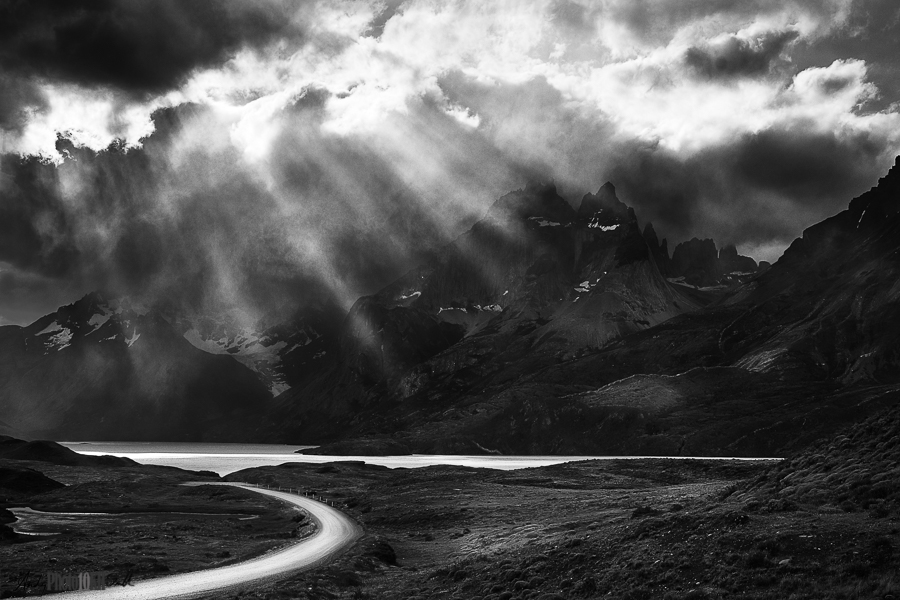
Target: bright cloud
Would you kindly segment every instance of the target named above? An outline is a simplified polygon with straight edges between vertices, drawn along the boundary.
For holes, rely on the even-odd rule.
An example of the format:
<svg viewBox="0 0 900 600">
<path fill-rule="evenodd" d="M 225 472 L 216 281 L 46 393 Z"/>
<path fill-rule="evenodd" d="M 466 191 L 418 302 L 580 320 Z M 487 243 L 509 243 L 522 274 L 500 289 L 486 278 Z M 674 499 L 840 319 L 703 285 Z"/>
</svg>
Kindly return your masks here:
<svg viewBox="0 0 900 600">
<path fill-rule="evenodd" d="M 615 122 L 619 135 L 657 142 L 676 151 L 695 152 L 745 132 L 755 132 L 779 122 L 803 118 L 845 127 L 868 127 L 870 121 L 854 114 L 854 108 L 877 92 L 865 79 L 866 64 L 851 59 L 790 75 L 784 73 L 727 81 L 699 77 L 685 61 L 686 52 L 701 47 L 762 52 L 759 47 L 772 32 L 793 32 L 786 45 L 813 40 L 841 26 L 850 7 L 849 1 L 716 3 L 712 2 L 594 2 L 583 6 L 572 2 L 471 2 L 430 0 L 405 2 L 386 22 L 379 38 L 366 36 L 379 6 L 361 2 L 318 3 L 314 10 L 297 11 L 296 19 L 306 19 L 308 34 L 296 40 L 284 39 L 265 47 L 241 50 L 224 65 L 199 69 L 179 89 L 140 103 L 109 91 L 46 82 L 40 87 L 48 99 L 47 107 L 34 113 L 24 129 L 5 149 L 59 159 L 55 147 L 56 133 L 64 133 L 78 144 L 99 150 L 118 138 L 133 146 L 153 131 L 149 115 L 158 107 L 194 102 L 221 108 L 233 142 L 251 162 L 263 159 L 280 131 L 279 114 L 310 86 L 329 91 L 322 131 L 345 136 L 376 132 L 389 114 L 408 114 L 409 106 L 425 97 L 442 98 L 439 77 L 456 70 L 480 82 L 515 85 L 541 76 L 560 92 L 567 106 L 578 108 L 583 116 Z M 469 127 L 479 127 L 482 119 L 458 100 L 446 104 L 445 112 Z M 757 55 L 755 64 L 768 57 Z"/>
<path fill-rule="evenodd" d="M 884 102 L 886 62 L 897 58 L 834 53 L 838 40 L 893 35 L 880 29 L 860 32 L 860 11 L 881 0 L 395 0 L 382 3 L 347 0 L 234 2 L 227 7 L 175 3 L 155 24 L 133 25 L 158 18 L 141 4 L 130 5 L 110 35 L 135 41 L 135 54 L 122 61 L 86 54 L 80 63 L 56 46 L 4 76 L 0 97 L 0 153 L 37 156 L 56 163 L 61 207 L 30 206 L 26 189 L 14 209 L 30 229 L 22 244 L 33 255 L 1 257 L 22 268 L 57 274 L 82 257 L 113 262 L 130 255 L 146 273 L 164 272 L 196 258 L 195 274 L 214 270 L 213 284 L 226 296 L 238 296 L 248 264 L 279 281 L 298 271 L 325 281 L 346 300 L 396 272 L 420 245 L 453 238 L 497 197 L 533 178 L 552 178 L 572 202 L 612 178 L 625 201 L 675 241 L 695 235 L 710 236 L 770 260 L 809 223 L 832 213 L 872 182 L 900 149 L 900 97 Z M 113 192 L 92 189 L 98 182 L 128 182 L 136 171 L 144 178 L 98 208 L 90 200 Z M 54 13 L 23 29 L 22 39 L 53 39 Z M 116 141 L 144 154 L 116 158 L 100 151 Z M 0 42 L 0 64 L 18 49 L 14 36 Z M 370 249 L 387 239 L 393 255 L 383 259 Z M 176 43 L 158 47 L 159 31 L 171 31 Z M 97 152 L 95 164 L 71 149 Z M 205 11 L 221 11 L 222 29 Z M 81 16 L 64 11 L 62 24 Z"/>
</svg>

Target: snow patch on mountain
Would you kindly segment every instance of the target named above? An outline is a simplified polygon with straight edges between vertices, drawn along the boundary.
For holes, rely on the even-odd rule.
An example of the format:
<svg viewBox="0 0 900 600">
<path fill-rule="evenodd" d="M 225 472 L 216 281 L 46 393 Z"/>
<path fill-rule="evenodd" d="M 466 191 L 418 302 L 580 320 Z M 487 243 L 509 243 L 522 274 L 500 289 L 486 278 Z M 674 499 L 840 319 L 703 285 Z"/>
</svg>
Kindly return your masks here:
<svg viewBox="0 0 900 600">
<path fill-rule="evenodd" d="M 36 334 L 37 336 L 53 333 L 61 330 L 64 328 L 56 321 L 54 321 L 44 329 Z"/>
<path fill-rule="evenodd" d="M 62 329 L 50 337 L 45 344 L 45 346 L 48 350 L 55 347 L 58 352 L 71 345 L 71 340 L 73 336 L 72 331 L 66 328 L 60 328 Z"/>
<path fill-rule="evenodd" d="M 556 227 L 560 226 L 560 223 L 552 221 L 547 220 L 540 217 L 534 217 L 529 217 L 528 221 L 529 220 L 537 223 L 539 227 Z"/>
<path fill-rule="evenodd" d="M 602 278 L 603 277 L 599 277 L 592 283 L 588 280 L 583 281 L 576 287 L 573 289 L 578 293 L 586 293 L 598 285 Z M 607 275 L 607 272 L 604 272 L 603 275 Z"/>
<path fill-rule="evenodd" d="M 602 231 L 611 231 L 616 230 L 620 226 L 619 224 L 613 225 L 607 225 L 605 226 L 593 221 L 587 226 L 590 228 L 594 228 L 599 229 Z"/>
<path fill-rule="evenodd" d="M 183 334 L 184 338 L 195 347 L 208 353 L 213 354 L 228 354 L 227 347 L 228 349 L 227 338 L 221 338 L 217 340 L 203 338 L 198 330 L 192 328 Z"/>
<path fill-rule="evenodd" d="M 102 313 L 95 313 L 87 322 L 92 328 L 92 330 L 84 335 L 89 335 L 104 325 L 109 320 L 113 313 L 106 307 L 101 307 Z"/>
<path fill-rule="evenodd" d="M 45 354 L 55 348 L 58 352 L 71 345 L 71 341 L 73 337 L 72 331 L 66 327 L 61 325 L 55 320 L 35 335 L 40 336 L 49 336 L 44 341 Z"/>
<path fill-rule="evenodd" d="M 205 315 L 171 315 L 167 317 L 190 344 L 207 353 L 219 355 L 228 355 L 255 372 L 268 388 L 273 397 L 291 388 L 284 378 L 282 368 L 287 356 L 319 339 L 321 335 L 309 326 L 275 327 L 264 329 L 250 316 L 240 311 L 230 311 L 216 317 Z M 416 293 L 409 293 L 406 298 L 418 297 Z"/>
<path fill-rule="evenodd" d="M 475 308 L 481 311 L 498 312 L 502 312 L 502 307 L 498 304 L 487 305 L 482 307 L 481 305 L 475 305 Z"/>
<path fill-rule="evenodd" d="M 195 347 L 211 354 L 228 354 L 236 357 L 266 354 L 277 354 L 288 345 L 285 341 L 273 342 L 266 336 L 261 337 L 257 334 L 245 331 L 233 337 L 226 335 L 221 335 L 210 337 L 205 337 L 194 327 L 183 333 L 183 337 Z M 292 349 L 308 343 L 312 340 L 308 337 L 303 344 L 295 344 Z"/>
<path fill-rule="evenodd" d="M 492 312 L 499 313 L 503 311 L 503 307 L 498 304 L 492 304 L 483 306 L 479 304 L 469 307 L 475 309 L 480 312 Z M 440 307 L 437 314 L 440 314 L 446 311 L 459 311 L 464 313 L 468 312 L 468 308 L 458 307 L 450 307 L 448 308 Z"/>
<path fill-rule="evenodd" d="M 131 337 L 125 340 L 129 348 L 132 347 L 135 342 L 137 342 L 141 335 L 142 334 L 138 333 L 136 329 L 133 332 Z"/>
</svg>

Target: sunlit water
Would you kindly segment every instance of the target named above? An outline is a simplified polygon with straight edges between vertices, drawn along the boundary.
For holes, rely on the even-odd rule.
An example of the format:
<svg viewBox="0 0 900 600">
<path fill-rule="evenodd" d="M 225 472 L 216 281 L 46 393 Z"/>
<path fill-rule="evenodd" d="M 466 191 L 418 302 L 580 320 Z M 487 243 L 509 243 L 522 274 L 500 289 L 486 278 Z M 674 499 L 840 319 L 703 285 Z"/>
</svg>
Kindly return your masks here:
<svg viewBox="0 0 900 600">
<path fill-rule="evenodd" d="M 318 464 L 337 461 L 353 460 L 394 468 L 413 468 L 440 465 L 448 465 L 507 470 L 545 466 L 583 460 L 634 458 L 661 458 L 657 457 L 586 456 L 533 456 L 455 455 L 366 456 L 299 455 L 294 451 L 312 446 L 298 446 L 263 444 L 121 442 L 60 442 L 78 453 L 89 455 L 110 455 L 126 457 L 143 464 L 171 466 L 192 470 L 208 470 L 224 475 L 246 468 L 278 465 L 289 462 Z M 770 459 L 713 457 L 718 460 L 774 460 Z M 691 457 L 670 457 L 678 459 L 688 459 Z"/>
</svg>

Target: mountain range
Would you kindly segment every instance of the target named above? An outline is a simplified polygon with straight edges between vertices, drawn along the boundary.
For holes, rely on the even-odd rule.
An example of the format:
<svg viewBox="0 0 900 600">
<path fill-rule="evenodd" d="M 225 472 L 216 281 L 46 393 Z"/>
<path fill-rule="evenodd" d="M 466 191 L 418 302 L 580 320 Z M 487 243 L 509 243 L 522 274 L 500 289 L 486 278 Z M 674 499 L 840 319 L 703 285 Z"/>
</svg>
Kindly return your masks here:
<svg viewBox="0 0 900 600">
<path fill-rule="evenodd" d="M 30 438 L 260 441 L 311 444 L 358 454 L 385 447 L 397 452 L 781 456 L 897 400 L 900 383 L 898 254 L 900 250 L 900 158 L 896 166 L 869 191 L 852 201 L 846 210 L 807 229 L 775 264 L 760 263 L 712 240 L 693 239 L 670 249 L 649 224 L 641 228 L 634 211 L 619 200 L 611 183 L 582 198 L 576 209 L 549 183 L 535 183 L 501 197 L 473 227 L 377 293 L 358 299 L 348 312 L 326 302 L 302 307 L 286 322 L 258 327 L 239 314 L 198 315 L 91 294 L 26 327 L 0 326 L 0 433 Z"/>
</svg>

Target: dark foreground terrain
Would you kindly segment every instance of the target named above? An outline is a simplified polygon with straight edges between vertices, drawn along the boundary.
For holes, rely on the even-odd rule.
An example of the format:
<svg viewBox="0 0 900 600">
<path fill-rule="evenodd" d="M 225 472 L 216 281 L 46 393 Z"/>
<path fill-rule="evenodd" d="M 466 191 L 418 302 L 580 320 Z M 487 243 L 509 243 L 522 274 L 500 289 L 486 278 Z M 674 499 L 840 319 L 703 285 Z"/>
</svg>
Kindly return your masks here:
<svg viewBox="0 0 900 600">
<path fill-rule="evenodd" d="M 22 443 L 8 438 L 0 441 L 0 597 L 14 597 L 46 594 L 46 572 L 73 574 L 88 572 L 107 572 L 109 584 L 199 570 L 243 561 L 313 533 L 315 526 L 301 511 L 288 507 L 268 497 L 240 489 L 218 486 L 187 487 L 180 484 L 191 481 L 220 481 L 214 473 L 185 471 L 176 468 L 143 466 L 126 459 L 82 456 L 51 442 Z M 14 534 L 15 515 L 9 510 L 20 507 L 57 514 L 39 516 L 26 524 L 15 523 L 16 530 L 26 527 L 39 535 Z"/>
<path fill-rule="evenodd" d="M 732 598 L 809 599 L 891 598 L 900 591 L 895 552 L 900 536 L 896 515 L 827 503 L 819 507 L 749 490 L 738 500 L 734 492 L 783 472 L 771 463 L 652 460 L 595 461 L 511 472 L 482 471 L 450 467 L 397 471 L 346 463 L 318 466 L 286 465 L 234 474 L 235 478 L 309 486 L 345 503 L 370 533 L 365 542 L 332 565 L 259 590 L 230 596 L 234 598 L 440 598 L 505 600 L 535 598 L 699 599 Z"/>
<path fill-rule="evenodd" d="M 281 581 L 215 596 L 219 598 L 555 599 L 606 598 L 629 599 L 891 599 L 900 597 L 897 548 L 900 543 L 900 407 L 894 407 L 780 462 L 648 459 L 593 461 L 514 471 L 445 467 L 394 470 L 355 462 L 286 465 L 245 470 L 226 476 L 227 480 L 306 489 L 330 499 L 365 526 L 366 537 L 331 563 Z M 11 596 L 14 575 L 30 571 L 130 570 L 138 577 L 152 577 L 240 560 L 308 533 L 310 528 L 268 500 L 240 490 L 178 487 L 180 481 L 216 476 L 132 465 L 72 466 L 8 460 L 5 469 L 29 467 L 45 475 L 31 474 L 30 488 L 6 503 L 43 510 L 158 513 L 116 528 L 84 526 L 41 539 L 14 537 L 1 544 L 4 593 Z M 219 513 L 218 519 L 195 513 Z"/>
</svg>

